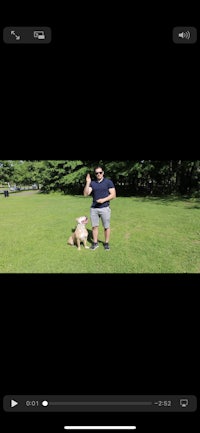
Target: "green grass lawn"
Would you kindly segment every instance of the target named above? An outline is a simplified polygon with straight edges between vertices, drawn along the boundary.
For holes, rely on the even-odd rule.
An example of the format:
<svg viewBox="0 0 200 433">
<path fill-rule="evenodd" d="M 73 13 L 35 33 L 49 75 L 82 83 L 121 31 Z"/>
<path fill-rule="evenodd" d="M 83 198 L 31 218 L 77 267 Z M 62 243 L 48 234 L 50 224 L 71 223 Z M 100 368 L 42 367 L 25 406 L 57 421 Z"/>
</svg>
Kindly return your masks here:
<svg viewBox="0 0 200 433">
<path fill-rule="evenodd" d="M 75 218 L 82 215 L 88 215 L 91 203 L 91 197 L 75 196 L 67 196 L 57 193 L 45 195 L 35 191 L 31 193 L 25 192 L 12 194 L 7 198 L 0 194 L 0 244 L 1 250 L 0 273 L 102 273 L 200 273 L 200 202 L 196 199 L 191 199 L 118 197 L 111 202 L 111 228 L 110 251 L 106 252 L 103 247 L 104 236 L 101 222 L 99 230 L 99 248 L 93 251 L 82 248 L 80 252 L 74 247 L 67 245 L 67 241 L 76 224 Z M 87 226 L 89 233 L 88 246 L 91 242 L 91 226 L 90 221 Z"/>
</svg>

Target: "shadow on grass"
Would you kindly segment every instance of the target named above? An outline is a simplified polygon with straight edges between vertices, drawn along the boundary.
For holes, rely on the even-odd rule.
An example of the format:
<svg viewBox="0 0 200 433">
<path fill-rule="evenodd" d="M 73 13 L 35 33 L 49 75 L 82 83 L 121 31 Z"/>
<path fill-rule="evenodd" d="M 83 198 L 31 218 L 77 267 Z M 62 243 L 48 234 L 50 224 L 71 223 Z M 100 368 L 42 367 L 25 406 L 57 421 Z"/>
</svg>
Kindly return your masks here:
<svg viewBox="0 0 200 433">
<path fill-rule="evenodd" d="M 149 196 L 141 197 L 135 196 L 133 197 L 143 202 L 156 202 L 164 204 L 171 204 L 171 203 L 179 201 L 179 202 L 183 202 L 183 201 L 189 205 L 188 208 L 189 209 L 200 209 L 200 203 L 199 199 L 197 198 L 185 196 L 170 196 L 166 195 L 168 196 L 161 196 L 163 197 L 157 196 Z M 192 199 L 195 202 L 193 203 L 192 204 Z M 199 201 L 199 206 L 197 202 Z"/>
<path fill-rule="evenodd" d="M 93 241 L 93 237 L 92 230 L 88 229 L 88 242 L 91 243 L 92 246 Z M 98 237 L 98 242 L 99 244 L 103 244 L 104 246 L 104 241 L 100 240 L 99 239 Z"/>
</svg>

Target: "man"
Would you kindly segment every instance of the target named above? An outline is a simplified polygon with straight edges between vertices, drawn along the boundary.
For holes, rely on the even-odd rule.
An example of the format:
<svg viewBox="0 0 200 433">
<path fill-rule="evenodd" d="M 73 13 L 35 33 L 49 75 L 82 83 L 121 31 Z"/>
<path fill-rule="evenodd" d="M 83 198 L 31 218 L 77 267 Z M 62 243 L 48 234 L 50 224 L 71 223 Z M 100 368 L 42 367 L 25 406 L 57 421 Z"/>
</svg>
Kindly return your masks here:
<svg viewBox="0 0 200 433">
<path fill-rule="evenodd" d="M 110 204 L 110 200 L 116 198 L 116 190 L 112 180 L 104 177 L 104 172 L 101 166 L 99 166 L 94 169 L 96 180 L 92 181 L 89 173 L 87 174 L 86 179 L 86 184 L 83 192 L 84 196 L 88 196 L 91 194 L 93 198 L 92 204 L 90 210 L 90 215 L 92 226 L 93 239 L 93 243 L 90 249 L 94 250 L 99 247 L 98 242 L 98 238 L 99 220 L 101 219 L 104 230 L 104 235 L 105 239 L 104 248 L 106 251 L 110 250 L 109 244 L 110 236 L 110 221 L 111 213 Z"/>
</svg>

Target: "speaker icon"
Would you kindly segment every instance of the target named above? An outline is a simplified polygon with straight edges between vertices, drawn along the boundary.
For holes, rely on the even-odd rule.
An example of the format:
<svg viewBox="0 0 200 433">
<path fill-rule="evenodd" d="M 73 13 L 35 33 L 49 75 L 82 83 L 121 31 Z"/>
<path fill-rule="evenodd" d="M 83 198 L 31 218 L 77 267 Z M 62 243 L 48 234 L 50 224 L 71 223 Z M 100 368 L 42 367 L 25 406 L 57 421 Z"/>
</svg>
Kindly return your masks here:
<svg viewBox="0 0 200 433">
<path fill-rule="evenodd" d="M 182 32 L 178 34 L 179 37 L 183 39 L 184 38 L 188 39 L 186 40 L 190 39 L 190 35 L 191 36 L 189 31 L 185 31 L 187 32 Z"/>
<path fill-rule="evenodd" d="M 177 26 L 179 27 L 174 27 L 173 30 L 172 34 L 173 42 L 177 44 L 193 44 L 197 42 L 197 28 L 195 27 L 181 26 Z"/>
</svg>

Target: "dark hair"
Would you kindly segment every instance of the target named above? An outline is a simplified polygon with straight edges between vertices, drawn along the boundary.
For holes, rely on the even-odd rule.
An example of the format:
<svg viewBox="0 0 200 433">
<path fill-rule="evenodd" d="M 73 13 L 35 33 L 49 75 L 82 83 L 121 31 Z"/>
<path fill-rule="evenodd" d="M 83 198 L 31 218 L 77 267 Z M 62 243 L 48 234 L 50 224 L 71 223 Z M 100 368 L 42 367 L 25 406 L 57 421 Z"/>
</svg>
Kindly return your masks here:
<svg viewBox="0 0 200 433">
<path fill-rule="evenodd" d="M 100 168 L 101 168 L 101 169 L 104 173 L 104 170 L 102 166 L 101 165 L 97 165 L 94 169 L 94 171 L 95 173 L 97 169 Z"/>
</svg>

